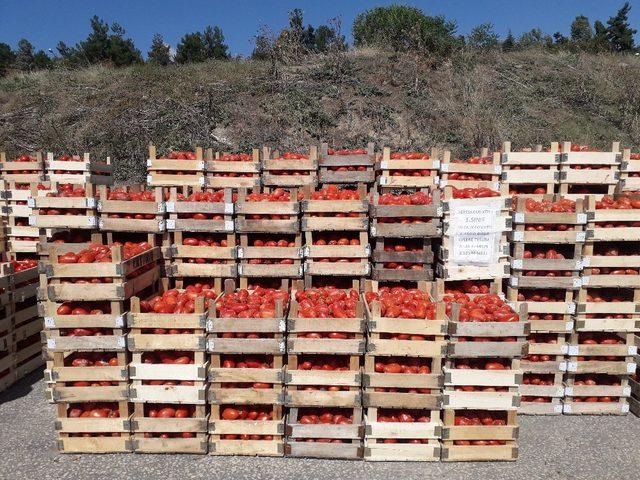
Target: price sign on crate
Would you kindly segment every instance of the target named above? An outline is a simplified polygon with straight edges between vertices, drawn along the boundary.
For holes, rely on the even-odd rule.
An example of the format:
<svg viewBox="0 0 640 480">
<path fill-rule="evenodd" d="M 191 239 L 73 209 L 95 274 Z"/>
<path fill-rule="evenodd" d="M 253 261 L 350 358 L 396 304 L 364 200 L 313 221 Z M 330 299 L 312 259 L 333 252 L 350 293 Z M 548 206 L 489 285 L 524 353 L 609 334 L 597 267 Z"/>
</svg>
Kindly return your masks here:
<svg viewBox="0 0 640 480">
<path fill-rule="evenodd" d="M 450 201 L 450 219 L 448 232 L 451 237 L 452 243 L 451 262 L 460 265 L 488 265 L 496 263 L 499 257 L 500 238 L 504 227 L 504 221 L 500 218 L 501 204 L 497 202 L 470 202 L 462 200 Z"/>
</svg>

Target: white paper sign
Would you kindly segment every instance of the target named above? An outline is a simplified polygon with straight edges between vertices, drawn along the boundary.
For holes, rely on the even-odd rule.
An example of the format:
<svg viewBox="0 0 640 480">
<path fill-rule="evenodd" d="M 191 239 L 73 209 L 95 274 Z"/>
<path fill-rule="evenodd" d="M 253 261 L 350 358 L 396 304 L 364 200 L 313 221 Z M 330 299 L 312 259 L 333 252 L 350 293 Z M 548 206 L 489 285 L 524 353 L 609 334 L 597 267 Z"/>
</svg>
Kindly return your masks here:
<svg viewBox="0 0 640 480">
<path fill-rule="evenodd" d="M 448 232 L 452 240 L 452 253 L 451 262 L 458 265 L 486 265 L 495 264 L 499 256 L 499 245 L 503 222 L 499 215 L 501 208 L 501 204 L 497 202 L 471 202 L 463 201 L 450 201 L 450 218 Z"/>
</svg>

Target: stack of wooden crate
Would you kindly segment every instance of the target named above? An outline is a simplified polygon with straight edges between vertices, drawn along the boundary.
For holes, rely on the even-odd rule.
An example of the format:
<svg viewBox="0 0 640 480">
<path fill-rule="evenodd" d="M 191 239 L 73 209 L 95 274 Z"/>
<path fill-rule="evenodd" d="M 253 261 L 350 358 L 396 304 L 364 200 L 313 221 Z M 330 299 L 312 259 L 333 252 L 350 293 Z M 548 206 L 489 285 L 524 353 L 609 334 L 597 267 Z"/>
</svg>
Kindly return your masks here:
<svg viewBox="0 0 640 480">
<path fill-rule="evenodd" d="M 444 310 L 444 303 L 436 303 L 431 295 L 431 285 L 420 281 L 417 289 L 406 289 L 402 287 L 380 287 L 376 281 L 368 283 L 365 293 L 367 325 L 367 352 L 365 356 L 363 380 L 363 405 L 365 409 L 365 440 L 364 459 L 374 461 L 438 461 L 440 457 L 440 440 L 442 430 L 441 405 L 442 369 L 447 347 L 446 336 L 448 323 Z"/>
<path fill-rule="evenodd" d="M 318 179 L 318 151 L 317 147 L 311 146 L 308 154 L 289 152 L 285 152 L 281 154 L 278 150 L 272 150 L 267 147 L 263 147 L 262 164 L 262 174 L 261 178 L 263 186 L 268 187 L 298 188 L 308 186 L 314 189 L 317 185 Z"/>
<path fill-rule="evenodd" d="M 559 185 L 561 156 L 558 142 L 551 142 L 550 148 L 544 152 L 540 144 L 534 149 L 511 151 L 511 142 L 504 142 L 501 157 L 502 168 L 501 183 L 509 195 L 528 198 L 539 198 L 543 195 L 551 195 L 556 193 L 556 185 Z"/>
<path fill-rule="evenodd" d="M 56 158 L 52 152 L 48 152 L 46 156 L 45 165 L 45 180 L 61 184 L 70 184 L 77 185 L 89 183 L 96 185 L 111 185 L 113 182 L 113 168 L 109 156 L 103 161 L 95 161 L 91 159 L 90 153 L 85 152 L 82 156 L 78 155 L 61 155 Z"/>
<path fill-rule="evenodd" d="M 495 294 L 475 296 L 471 298 L 463 293 L 445 297 L 451 312 L 449 327 L 450 342 L 444 373 L 443 409 L 444 415 L 442 461 L 515 460 L 518 454 L 517 439 L 518 434 L 517 411 L 519 404 L 519 388 L 522 382 L 521 358 L 527 354 L 527 338 L 530 324 L 526 319 L 526 312 L 523 308 L 517 313 L 509 307 Z"/>
<path fill-rule="evenodd" d="M 591 195 L 587 201 L 587 239 L 583 249 L 583 265 L 582 286 L 578 293 L 574 329 L 569 342 L 569 359 L 567 367 L 564 414 L 626 414 L 629 410 L 628 398 L 630 394 L 629 376 L 635 372 L 635 356 L 637 352 L 634 336 L 640 327 L 638 312 L 640 299 L 640 251 L 637 246 L 640 230 L 640 197 L 632 195 L 622 195 L 612 197 L 606 196 L 599 201 Z"/>
<path fill-rule="evenodd" d="M 45 326 L 44 336 L 48 353 L 46 377 L 49 399 L 56 403 L 59 450 L 68 453 L 87 452 L 91 453 L 131 451 L 129 394 L 128 389 L 126 326 L 125 314 L 129 309 L 129 299 L 155 287 L 159 276 L 158 263 L 161 257 L 160 248 L 145 244 L 118 246 L 98 245 L 82 246 L 80 251 L 73 246 L 61 244 L 50 248 L 49 259 L 41 276 L 41 294 Z"/>
<path fill-rule="evenodd" d="M 366 149 L 338 150 L 330 149 L 326 143 L 323 143 L 320 149 L 318 162 L 319 168 L 319 181 L 321 185 L 342 184 L 363 184 L 369 187 L 375 183 L 376 177 L 375 167 L 376 163 L 376 158 L 373 143 L 369 143 Z"/>
<path fill-rule="evenodd" d="M 300 290 L 295 291 L 288 317 L 288 339 L 287 343 L 288 361 L 286 374 L 287 438 L 286 453 L 290 456 L 351 459 L 362 458 L 363 427 L 361 385 L 361 358 L 365 351 L 365 309 L 360 295 L 356 289 L 314 288 L 303 290 L 300 284 Z"/>
<path fill-rule="evenodd" d="M 605 152 L 591 150 L 587 147 L 574 144 L 570 142 L 563 142 L 560 169 L 559 193 L 566 198 L 582 198 L 585 194 L 594 195 L 599 198 L 605 195 L 614 193 L 619 183 L 621 161 L 622 157 L 619 142 L 613 142 L 611 150 Z"/>
<path fill-rule="evenodd" d="M 211 410 L 208 428 L 210 434 L 209 453 L 213 455 L 249 455 L 282 456 L 284 452 L 284 421 L 286 344 L 285 343 L 287 310 L 289 306 L 289 293 L 284 289 L 235 289 L 234 281 L 226 280 L 224 291 L 215 303 L 211 302 L 207 323 L 208 338 L 207 351 L 210 356 L 208 401 Z"/>
<path fill-rule="evenodd" d="M 235 230 L 240 238 L 240 245 L 237 251 L 239 260 L 238 271 L 241 287 L 246 288 L 250 282 L 258 282 L 272 280 L 279 284 L 283 279 L 290 282 L 303 277 L 302 256 L 302 242 L 299 217 L 300 207 L 298 199 L 298 191 L 295 187 L 287 190 L 278 187 L 274 189 L 266 189 L 262 192 L 255 190 L 250 193 L 240 189 L 235 206 L 236 213 Z"/>
<path fill-rule="evenodd" d="M 528 198 L 517 197 L 513 217 L 511 276 L 507 291 L 508 299 L 516 305 L 526 304 L 531 326 L 529 354 L 522 362 L 524 377 L 520 413 L 531 414 L 560 414 L 562 410 L 561 400 L 564 396 L 563 373 L 566 368 L 567 343 L 573 328 L 572 315 L 575 311 L 574 295 L 581 287 L 582 251 L 586 236 L 585 227 L 587 220 L 583 198 L 574 201 L 551 195 L 543 195 L 540 201 Z"/>
</svg>

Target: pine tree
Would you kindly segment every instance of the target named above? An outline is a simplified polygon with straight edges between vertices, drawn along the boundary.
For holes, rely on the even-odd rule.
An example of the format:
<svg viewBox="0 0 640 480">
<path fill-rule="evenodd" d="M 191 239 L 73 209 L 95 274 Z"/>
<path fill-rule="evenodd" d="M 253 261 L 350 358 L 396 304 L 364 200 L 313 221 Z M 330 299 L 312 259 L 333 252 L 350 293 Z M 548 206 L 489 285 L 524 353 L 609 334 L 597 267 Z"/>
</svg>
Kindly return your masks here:
<svg viewBox="0 0 640 480">
<path fill-rule="evenodd" d="M 515 39 L 510 29 L 507 36 L 505 39 L 502 44 L 502 50 L 505 52 L 513 51 L 515 47 Z"/>
<path fill-rule="evenodd" d="M 4 43 L 0 43 L 0 77 L 6 76 L 8 69 L 12 67 L 15 61 L 15 55 L 11 48 L 8 44 Z"/>
<path fill-rule="evenodd" d="M 176 63 L 187 63 L 202 62 L 207 59 L 207 49 L 205 45 L 203 35 L 199 32 L 195 32 L 193 33 L 185 34 L 176 48 L 176 54 L 175 59 Z"/>
<path fill-rule="evenodd" d="M 207 54 L 207 58 L 212 59 L 229 59 L 228 47 L 224 42 L 225 38 L 220 27 L 216 26 L 213 27 L 209 26 L 204 30 L 203 39 Z"/>
<path fill-rule="evenodd" d="M 571 25 L 571 42 L 579 48 L 582 49 L 587 49 L 592 42 L 593 32 L 588 17 L 581 15 L 577 15 Z"/>
<path fill-rule="evenodd" d="M 17 47 L 15 60 L 15 64 L 17 68 L 23 71 L 31 71 L 34 67 L 34 56 L 35 54 L 33 45 L 29 41 L 25 39 L 21 39 L 18 43 Z"/>
<path fill-rule="evenodd" d="M 594 36 L 593 36 L 591 49 L 596 53 L 604 52 L 610 50 L 609 42 L 607 36 L 607 30 L 604 24 L 599 20 L 594 21 Z"/>
<path fill-rule="evenodd" d="M 615 52 L 622 52 L 634 50 L 634 39 L 633 37 L 637 30 L 630 27 L 628 17 L 631 7 L 628 1 L 622 7 L 617 13 L 615 17 L 611 17 L 607 22 L 607 36 L 611 49 Z"/>
<path fill-rule="evenodd" d="M 165 66 L 171 64 L 171 57 L 170 46 L 164 43 L 162 35 L 156 32 L 153 37 L 151 47 L 148 53 L 148 58 L 149 62 Z"/>
</svg>

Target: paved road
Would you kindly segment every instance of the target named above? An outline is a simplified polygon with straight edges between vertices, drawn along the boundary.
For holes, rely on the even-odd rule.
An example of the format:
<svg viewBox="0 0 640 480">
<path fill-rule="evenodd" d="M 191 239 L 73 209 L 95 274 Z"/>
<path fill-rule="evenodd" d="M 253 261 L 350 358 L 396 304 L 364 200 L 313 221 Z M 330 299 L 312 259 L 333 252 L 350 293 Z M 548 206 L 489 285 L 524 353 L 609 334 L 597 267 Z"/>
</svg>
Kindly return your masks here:
<svg viewBox="0 0 640 480">
<path fill-rule="evenodd" d="M 640 419 L 633 416 L 620 417 L 525 417 L 521 419 L 520 459 L 515 463 L 376 463 L 349 461 L 302 459 L 192 456 L 188 455 L 60 455 L 55 452 L 53 424 L 54 407 L 44 401 L 41 372 L 36 372 L 0 396 L 0 451 L 4 453 L 0 465 L 0 479 L 71 479 L 78 480 L 129 479 L 180 480 L 205 478 L 209 480 L 278 479 L 309 477 L 314 480 L 325 480 L 365 478 L 369 480 L 458 479 L 480 478 L 493 480 L 506 479 L 611 479 L 622 480 L 640 478 Z"/>
</svg>

